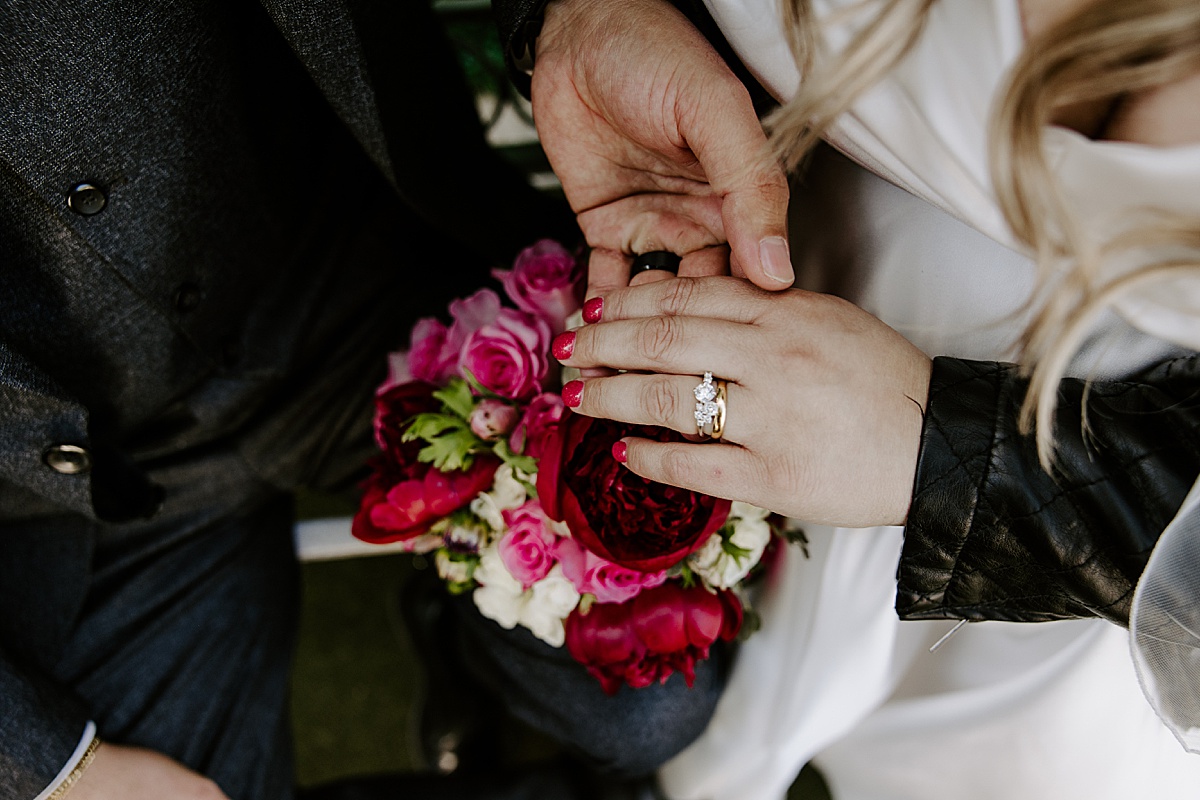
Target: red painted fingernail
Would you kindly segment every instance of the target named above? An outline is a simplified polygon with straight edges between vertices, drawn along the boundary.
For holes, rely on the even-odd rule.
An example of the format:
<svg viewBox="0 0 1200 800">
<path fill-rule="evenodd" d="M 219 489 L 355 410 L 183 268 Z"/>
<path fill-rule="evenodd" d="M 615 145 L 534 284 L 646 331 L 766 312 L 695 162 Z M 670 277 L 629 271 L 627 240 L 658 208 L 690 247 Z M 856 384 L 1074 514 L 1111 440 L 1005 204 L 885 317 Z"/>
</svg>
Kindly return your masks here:
<svg viewBox="0 0 1200 800">
<path fill-rule="evenodd" d="M 582 315 L 585 322 L 590 323 L 598 322 L 601 318 L 603 302 L 602 297 L 594 297 L 587 300 L 583 306 Z"/>
<path fill-rule="evenodd" d="M 583 381 L 579 380 L 573 380 L 564 385 L 562 392 L 562 397 L 564 402 L 567 407 L 574 408 L 580 405 L 583 386 Z"/>
<path fill-rule="evenodd" d="M 552 344 L 552 353 L 555 359 L 562 361 L 570 358 L 575 344 L 576 334 L 574 331 L 566 331 L 555 338 Z"/>
<path fill-rule="evenodd" d="M 627 446 L 626 442 L 622 440 L 617 440 L 612 447 L 612 455 L 617 462 L 623 463 L 627 463 Z"/>
</svg>

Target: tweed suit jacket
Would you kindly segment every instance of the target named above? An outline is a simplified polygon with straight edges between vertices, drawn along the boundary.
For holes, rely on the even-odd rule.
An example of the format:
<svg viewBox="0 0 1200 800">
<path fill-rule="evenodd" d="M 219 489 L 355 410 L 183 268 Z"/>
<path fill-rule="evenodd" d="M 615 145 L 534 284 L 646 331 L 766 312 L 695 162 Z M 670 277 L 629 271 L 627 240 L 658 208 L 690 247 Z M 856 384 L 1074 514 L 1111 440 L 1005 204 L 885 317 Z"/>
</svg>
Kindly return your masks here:
<svg viewBox="0 0 1200 800">
<path fill-rule="evenodd" d="M 356 193 L 337 163 L 315 165 L 265 139 L 261 131 L 320 124 L 319 114 L 282 119 L 255 58 L 263 44 L 249 35 L 251 11 L 324 100 L 359 156 L 383 177 L 378 184 L 401 199 L 453 255 L 479 271 L 463 276 L 467 286 L 483 281 L 485 267 L 511 256 L 534 235 L 564 235 L 569 215 L 546 202 L 491 152 L 444 35 L 427 2 L 355 0 L 262 0 L 262 8 L 232 0 L 105 0 L 83 5 L 39 0 L 0 0 L 0 800 L 33 797 L 50 782 L 77 744 L 90 711 L 51 675 L 55 650 L 78 614 L 90 556 L 87 535 L 70 535 L 73 528 L 152 516 L 160 500 L 151 466 L 216 447 L 236 450 L 264 481 L 284 490 L 312 479 L 325 455 L 323 440 L 367 394 L 338 407 L 327 401 L 349 387 L 369 392 L 369 382 L 347 387 L 348 364 L 370 333 L 331 336 L 335 324 L 358 318 L 381 278 L 350 265 L 342 272 L 306 263 L 303 235 L 323 236 L 323 220 L 370 212 L 370 196 L 353 206 L 334 195 Z M 262 81 L 257 94 L 246 95 L 245 74 Z M 279 451 L 282 430 L 293 431 L 291 451 Z M 297 379 L 297 363 L 322 365 Z M 52 585 L 42 576 L 49 561 L 57 564 Z M 367 322 L 387 320 L 386 309 L 376 309 Z M 321 351 L 330 338 L 343 345 Z"/>
</svg>

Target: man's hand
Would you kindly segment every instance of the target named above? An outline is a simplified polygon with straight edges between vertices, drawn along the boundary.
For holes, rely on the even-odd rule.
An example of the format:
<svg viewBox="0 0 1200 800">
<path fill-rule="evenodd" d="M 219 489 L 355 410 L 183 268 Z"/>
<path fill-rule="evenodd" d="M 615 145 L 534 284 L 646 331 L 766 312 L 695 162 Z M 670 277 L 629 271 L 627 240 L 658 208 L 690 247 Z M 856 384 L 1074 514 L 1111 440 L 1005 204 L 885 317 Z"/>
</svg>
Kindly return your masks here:
<svg viewBox="0 0 1200 800">
<path fill-rule="evenodd" d="M 554 0 L 546 8 L 532 80 L 533 113 L 542 144 L 591 247 L 588 295 L 628 284 L 631 254 L 665 249 L 684 256 L 679 275 L 697 276 L 733 273 L 769 290 L 785 289 L 794 281 L 786 241 L 787 178 L 766 149 L 766 138 L 747 91 L 708 42 L 682 14 L 666 1 Z"/>
<path fill-rule="evenodd" d="M 70 800 L 230 800 L 214 782 L 159 753 L 144 749 L 113 744 L 105 742 L 99 746 L 91 763 L 69 791 Z"/>
</svg>

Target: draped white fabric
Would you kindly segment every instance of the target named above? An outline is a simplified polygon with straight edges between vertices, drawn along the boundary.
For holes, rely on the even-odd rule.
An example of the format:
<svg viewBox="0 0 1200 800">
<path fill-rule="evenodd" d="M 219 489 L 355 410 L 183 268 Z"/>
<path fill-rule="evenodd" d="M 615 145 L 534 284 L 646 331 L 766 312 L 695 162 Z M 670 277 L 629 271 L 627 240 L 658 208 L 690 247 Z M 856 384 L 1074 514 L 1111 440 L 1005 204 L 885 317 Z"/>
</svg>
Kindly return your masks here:
<svg viewBox="0 0 1200 800">
<path fill-rule="evenodd" d="M 900 528 L 856 530 L 809 527 L 811 559 L 790 549 L 758 604 L 765 624 L 741 649 L 729 688 L 707 733 L 661 771 L 664 787 L 675 800 L 776 800 L 810 759 L 827 775 L 836 800 L 1195 798 L 1200 792 L 1200 759 L 1186 752 L 1155 710 L 1184 737 L 1197 737 L 1200 716 L 1200 657 L 1168 642 L 1196 643 L 1200 628 L 1200 491 L 1196 491 L 1152 557 L 1136 597 L 1133 634 L 1100 619 L 1033 624 L 990 622 L 968 624 L 932 654 L 928 648 L 953 626 L 953 622 L 899 622 L 893 609 L 896 565 L 903 534 Z M 1017 312 L 1034 286 L 1034 264 L 1014 248 L 994 201 L 986 164 L 986 121 L 995 93 L 1022 44 L 1015 0 L 947 0 L 937 4 L 922 41 L 898 71 L 856 105 L 828 139 L 853 161 L 825 155 L 793 196 L 791 238 L 800 286 L 843 294 L 890 324 L 929 354 L 1004 360 L 1023 321 Z M 1168 150 L 1090 141 L 1067 131 L 1051 130 L 1047 146 L 1070 191 L 1098 225 L 1146 202 L 1200 215 L 1200 147 Z M 1200 347 L 1197 287 L 1181 284 L 1142 295 L 1101 320 L 1073 365 L 1072 374 L 1102 379 L 1125 376 L 1169 356 Z M 764 0 L 708 0 L 711 11 L 751 70 L 782 99 L 798 82 L 779 29 L 775 4 Z M 822 14 L 849 0 L 814 0 Z"/>
</svg>

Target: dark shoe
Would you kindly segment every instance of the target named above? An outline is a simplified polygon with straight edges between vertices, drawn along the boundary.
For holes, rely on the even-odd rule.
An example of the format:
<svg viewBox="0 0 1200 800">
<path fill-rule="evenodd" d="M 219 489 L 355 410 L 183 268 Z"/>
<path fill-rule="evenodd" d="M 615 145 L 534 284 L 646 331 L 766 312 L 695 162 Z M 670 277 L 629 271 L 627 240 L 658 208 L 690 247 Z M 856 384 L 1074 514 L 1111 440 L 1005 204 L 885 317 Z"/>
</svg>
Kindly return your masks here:
<svg viewBox="0 0 1200 800">
<path fill-rule="evenodd" d="M 595 774 L 585 767 L 567 758 L 558 758 L 550 761 L 516 767 L 498 768 L 492 771 L 467 771 L 451 774 L 429 773 L 400 773 L 343 779 L 320 786 L 296 791 L 297 800 L 663 800 L 652 779 L 621 780 Z"/>
</svg>

